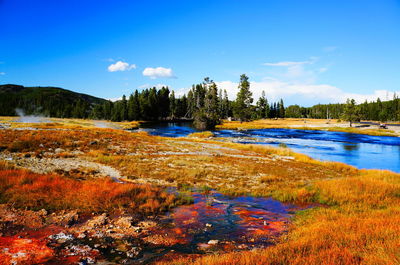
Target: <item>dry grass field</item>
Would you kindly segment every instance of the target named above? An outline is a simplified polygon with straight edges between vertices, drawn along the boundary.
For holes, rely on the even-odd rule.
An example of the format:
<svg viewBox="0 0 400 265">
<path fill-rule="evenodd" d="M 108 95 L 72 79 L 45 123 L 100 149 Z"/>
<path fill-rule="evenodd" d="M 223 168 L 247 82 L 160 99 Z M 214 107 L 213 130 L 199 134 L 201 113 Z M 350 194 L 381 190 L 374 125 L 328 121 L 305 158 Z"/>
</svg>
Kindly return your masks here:
<svg viewBox="0 0 400 265">
<path fill-rule="evenodd" d="M 185 202 L 163 191 L 166 186 L 183 187 L 211 187 L 225 194 L 263 196 L 276 198 L 281 201 L 303 204 L 310 203 L 316 206 L 296 215 L 287 234 L 281 237 L 275 245 L 264 249 L 199 256 L 185 256 L 170 260 L 159 261 L 159 264 L 362 264 L 400 264 L 400 175 L 389 171 L 361 170 L 341 163 L 316 161 L 304 155 L 294 153 L 290 149 L 238 144 L 213 140 L 208 133 L 182 138 L 167 138 L 151 136 L 143 132 L 134 133 L 109 128 L 76 127 L 55 123 L 44 123 L 35 129 L 0 129 L 0 153 L 2 161 L 0 168 L 0 203 L 33 210 L 44 208 L 50 211 L 65 209 L 87 209 L 91 211 L 109 211 L 115 209 L 136 209 L 144 213 L 157 213 Z M 77 159 L 112 167 L 120 173 L 120 179 L 132 184 L 122 184 L 90 174 L 90 168 L 80 168 L 76 171 L 42 174 L 37 167 L 22 166 L 27 159 L 31 161 L 51 161 L 55 159 Z"/>
<path fill-rule="evenodd" d="M 378 126 L 364 127 L 350 127 L 348 122 L 344 122 L 339 120 L 334 119 L 330 120 L 322 119 L 303 119 L 288 118 L 284 119 L 270 119 L 258 120 L 247 122 L 230 121 L 224 120 L 222 124 L 217 126 L 218 129 L 257 129 L 280 128 L 287 128 L 309 130 L 324 130 L 342 132 L 354 133 L 371 135 L 382 136 L 400 136 L 400 132 L 397 127 L 389 126 L 389 129 L 379 129 Z"/>
</svg>

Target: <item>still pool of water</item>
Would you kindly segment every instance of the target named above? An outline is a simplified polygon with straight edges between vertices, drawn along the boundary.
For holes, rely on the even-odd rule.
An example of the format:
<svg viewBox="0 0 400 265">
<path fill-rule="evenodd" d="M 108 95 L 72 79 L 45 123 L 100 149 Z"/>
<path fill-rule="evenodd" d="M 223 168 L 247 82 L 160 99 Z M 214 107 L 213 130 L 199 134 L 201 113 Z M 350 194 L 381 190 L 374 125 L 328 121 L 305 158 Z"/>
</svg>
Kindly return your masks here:
<svg viewBox="0 0 400 265">
<path fill-rule="evenodd" d="M 216 137 L 230 138 L 234 142 L 257 144 L 265 144 L 277 146 L 280 144 L 284 144 L 296 152 L 302 153 L 316 159 L 341 162 L 352 165 L 358 168 L 375 169 L 388 169 L 396 172 L 400 172 L 400 137 L 376 136 L 339 132 L 308 130 L 286 129 L 256 129 L 239 131 L 233 130 L 219 130 L 213 131 Z M 182 123 L 173 123 L 151 124 L 146 125 L 142 130 L 147 130 L 150 134 L 169 137 L 183 137 L 197 131 L 190 124 L 184 122 Z"/>
<path fill-rule="evenodd" d="M 215 250 L 228 250 L 251 249 L 255 247 L 264 247 L 271 244 L 273 239 L 278 237 L 287 230 L 290 219 L 295 211 L 308 208 L 309 206 L 300 207 L 280 202 L 270 198 L 257 198 L 249 196 L 230 197 L 214 191 L 207 194 L 194 192 L 192 195 L 194 200 L 194 204 L 188 205 L 180 206 L 171 211 L 162 222 L 161 228 L 152 233 L 159 234 L 168 234 L 170 238 L 175 244 L 175 250 L 182 253 L 200 253 Z"/>
</svg>

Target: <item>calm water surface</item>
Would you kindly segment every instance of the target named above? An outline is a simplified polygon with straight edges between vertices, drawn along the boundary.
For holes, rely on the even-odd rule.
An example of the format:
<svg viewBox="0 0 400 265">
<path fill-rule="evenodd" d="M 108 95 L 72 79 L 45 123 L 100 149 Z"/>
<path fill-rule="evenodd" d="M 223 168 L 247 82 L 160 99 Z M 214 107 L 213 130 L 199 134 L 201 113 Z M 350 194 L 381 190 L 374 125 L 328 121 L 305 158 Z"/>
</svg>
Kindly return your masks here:
<svg viewBox="0 0 400 265">
<path fill-rule="evenodd" d="M 400 137 L 377 136 L 373 136 L 340 132 L 306 130 L 288 129 L 258 129 L 241 131 L 231 130 L 220 130 L 214 131 L 215 136 L 229 138 L 235 142 L 257 144 L 265 144 L 277 146 L 282 143 L 296 152 L 302 153 L 310 156 L 316 159 L 341 162 L 352 165 L 358 168 L 374 169 L 388 169 L 396 172 L 400 172 Z M 146 125 L 141 129 L 148 131 L 150 134 L 169 137 L 179 137 L 186 136 L 197 131 L 188 123 L 185 122 L 181 123 L 173 123 L 151 124 Z"/>
</svg>

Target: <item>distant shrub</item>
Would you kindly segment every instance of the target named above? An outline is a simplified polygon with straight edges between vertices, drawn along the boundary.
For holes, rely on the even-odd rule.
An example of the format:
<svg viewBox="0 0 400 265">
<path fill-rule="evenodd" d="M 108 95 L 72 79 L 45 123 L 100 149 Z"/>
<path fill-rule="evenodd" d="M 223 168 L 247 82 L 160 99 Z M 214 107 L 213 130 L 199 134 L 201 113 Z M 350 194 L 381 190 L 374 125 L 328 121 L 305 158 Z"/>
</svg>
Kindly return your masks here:
<svg viewBox="0 0 400 265">
<path fill-rule="evenodd" d="M 284 143 L 279 143 L 278 147 L 279 146 L 281 148 L 287 148 L 287 145 Z"/>
<path fill-rule="evenodd" d="M 196 132 L 189 135 L 189 137 L 204 138 L 210 138 L 214 137 L 214 134 L 210 131 L 204 131 L 202 132 Z"/>
</svg>

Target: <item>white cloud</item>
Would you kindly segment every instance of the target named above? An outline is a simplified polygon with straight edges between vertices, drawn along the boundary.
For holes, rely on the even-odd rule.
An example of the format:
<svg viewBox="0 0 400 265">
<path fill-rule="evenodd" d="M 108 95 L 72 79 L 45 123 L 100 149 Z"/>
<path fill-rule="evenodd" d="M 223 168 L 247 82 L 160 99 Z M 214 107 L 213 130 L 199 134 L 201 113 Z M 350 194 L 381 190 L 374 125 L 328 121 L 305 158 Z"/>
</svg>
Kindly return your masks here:
<svg viewBox="0 0 400 265">
<path fill-rule="evenodd" d="M 292 66 L 306 64 L 310 62 L 306 61 L 299 62 L 291 61 L 281 61 L 283 62 L 269 63 L 265 63 L 262 65 L 269 66 L 282 66 L 287 67 Z"/>
<path fill-rule="evenodd" d="M 115 63 L 108 66 L 108 71 L 111 72 L 121 71 L 125 71 L 137 68 L 135 64 L 131 64 L 121 61 L 119 61 Z"/>
<path fill-rule="evenodd" d="M 150 79 L 163 78 L 176 78 L 173 73 L 172 69 L 170 68 L 158 67 L 154 68 L 148 67 L 144 69 L 143 74 L 143 75 L 152 78 Z"/>
<path fill-rule="evenodd" d="M 316 57 L 310 57 L 310 59 L 306 61 L 284 61 L 272 63 L 271 62 L 263 63 L 263 65 L 268 66 L 288 67 L 291 67 L 308 64 L 312 64 L 316 62 L 319 59 Z"/>
<path fill-rule="evenodd" d="M 285 61 L 274 63 L 267 63 L 263 65 L 275 67 L 260 81 L 252 81 L 250 87 L 253 94 L 254 102 L 258 100 L 264 90 L 270 103 L 275 102 L 282 98 L 286 105 L 297 104 L 304 106 L 311 106 L 320 103 L 343 103 L 349 98 L 355 99 L 357 103 L 361 103 L 366 100 L 371 101 L 376 101 L 378 97 L 382 100 L 388 100 L 392 99 L 394 93 L 400 96 L 400 91 L 377 90 L 366 93 L 349 93 L 340 88 L 333 85 L 318 82 L 318 76 L 327 71 L 329 65 L 319 66 L 315 63 L 320 59 L 316 57 L 312 57 L 308 60 L 304 61 Z M 225 81 L 216 81 L 218 88 L 227 91 L 228 96 L 231 100 L 235 100 L 238 90 L 238 83 L 227 80 Z M 176 91 L 176 95 L 181 96 L 189 91 L 191 88 L 183 88 Z"/>
<path fill-rule="evenodd" d="M 259 82 L 251 82 L 250 89 L 252 92 L 255 103 L 261 95 L 264 90 L 270 103 L 275 102 L 282 98 L 285 100 L 286 105 L 297 104 L 304 106 L 309 106 L 321 103 L 344 103 L 349 98 L 355 99 L 357 103 L 362 103 L 366 100 L 371 101 L 376 101 L 378 97 L 382 100 L 388 100 L 392 99 L 394 93 L 400 96 L 400 91 L 395 92 L 384 90 L 377 90 L 366 94 L 352 93 L 348 93 L 337 87 L 326 84 L 296 84 L 269 78 Z M 235 100 L 238 90 L 238 83 L 230 81 L 218 81 L 216 83 L 219 89 L 226 90 L 230 100 Z M 183 88 L 176 91 L 176 96 L 181 96 L 189 91 L 191 88 Z"/>
<path fill-rule="evenodd" d="M 158 89 L 161 89 L 163 87 L 168 87 L 168 85 L 160 83 L 155 85 L 152 85 L 147 83 L 145 84 L 144 84 L 138 87 L 139 89 L 143 89 L 155 87 Z"/>
<path fill-rule="evenodd" d="M 115 102 L 121 100 L 122 100 L 122 95 L 121 97 L 113 98 L 107 98 L 107 100 L 109 100 L 113 102 Z"/>
<path fill-rule="evenodd" d="M 319 72 L 318 70 L 314 70 L 306 69 L 307 67 L 316 63 L 320 59 L 317 57 L 311 57 L 305 61 L 284 61 L 272 63 L 271 62 L 265 63 L 263 65 L 277 68 L 271 73 L 280 79 L 295 83 L 306 83 L 310 84 L 315 82 L 317 75 Z"/>
<path fill-rule="evenodd" d="M 260 81 L 262 82 L 251 82 L 250 88 L 253 94 L 253 98 L 257 101 L 263 90 L 267 93 L 267 98 L 271 101 L 276 101 L 281 98 L 290 100 L 290 104 L 294 104 L 299 101 L 299 104 L 304 104 L 313 105 L 319 103 L 344 103 L 349 98 L 355 99 L 357 103 L 362 103 L 366 100 L 371 101 L 376 101 L 378 97 L 382 100 L 389 100 L 393 98 L 394 93 L 400 96 L 400 91 L 375 90 L 371 93 L 364 94 L 354 93 L 348 93 L 337 87 L 326 84 L 297 84 L 289 83 L 277 80 L 270 80 Z M 226 89 L 230 99 L 235 99 L 238 91 L 238 83 L 227 81 L 216 82 L 219 89 Z"/>
<path fill-rule="evenodd" d="M 0 75 L 5 75 L 7 73 L 3 72 L 0 72 Z"/>
</svg>

